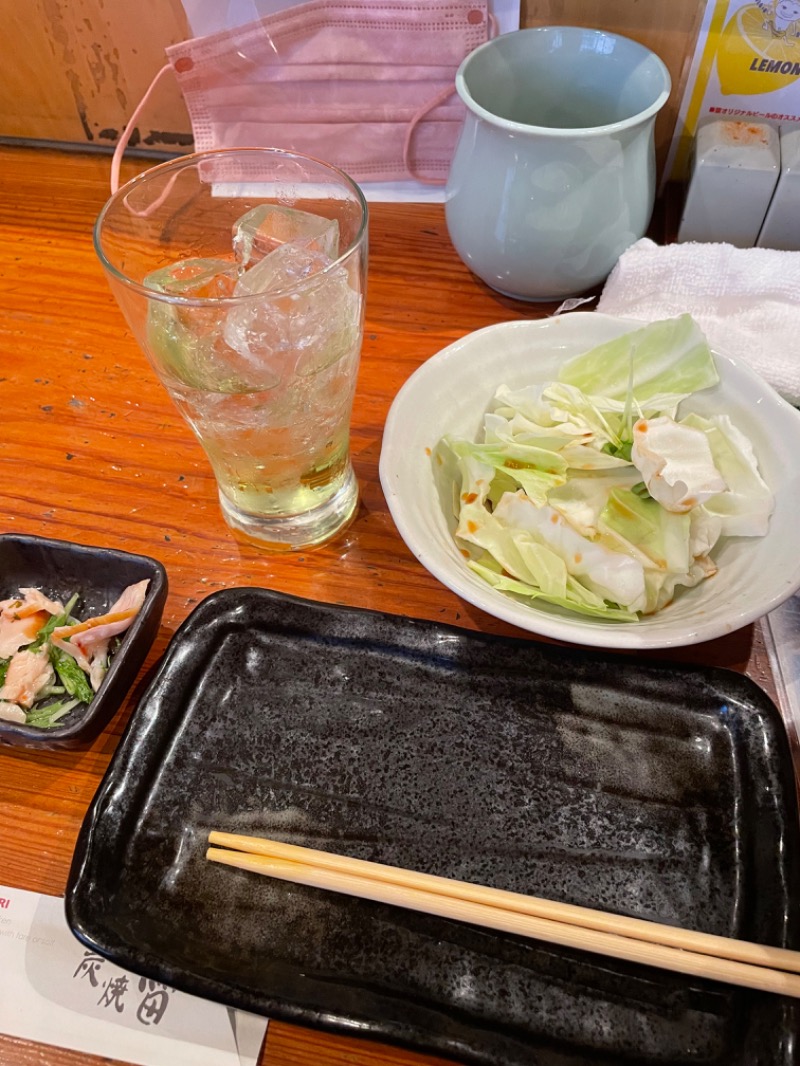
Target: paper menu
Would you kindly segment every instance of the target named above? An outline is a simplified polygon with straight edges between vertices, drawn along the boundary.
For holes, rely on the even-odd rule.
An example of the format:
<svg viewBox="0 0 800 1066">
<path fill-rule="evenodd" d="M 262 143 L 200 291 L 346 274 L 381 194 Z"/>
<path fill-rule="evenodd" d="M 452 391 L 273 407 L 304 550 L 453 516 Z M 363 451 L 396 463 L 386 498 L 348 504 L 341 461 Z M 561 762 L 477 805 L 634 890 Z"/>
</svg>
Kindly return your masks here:
<svg viewBox="0 0 800 1066">
<path fill-rule="evenodd" d="M 256 1066 L 267 1027 L 267 1020 L 191 996 L 127 972 L 85 948 L 75 939 L 66 923 L 63 899 L 0 886 L 0 1033 L 147 1066 Z"/>
<path fill-rule="evenodd" d="M 693 138 L 700 124 L 713 119 L 766 122 L 780 129 L 800 127 L 800 0 L 706 0 L 702 21 L 681 103 L 664 177 L 683 181 L 688 175 Z"/>
</svg>

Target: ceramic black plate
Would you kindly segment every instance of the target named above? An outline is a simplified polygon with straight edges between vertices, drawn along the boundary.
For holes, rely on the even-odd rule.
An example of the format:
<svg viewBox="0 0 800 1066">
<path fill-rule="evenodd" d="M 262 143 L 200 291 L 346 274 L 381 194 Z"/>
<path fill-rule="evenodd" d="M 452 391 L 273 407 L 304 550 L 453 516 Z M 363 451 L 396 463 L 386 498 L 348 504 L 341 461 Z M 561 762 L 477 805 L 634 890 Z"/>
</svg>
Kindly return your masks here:
<svg viewBox="0 0 800 1066">
<path fill-rule="evenodd" d="M 326 1029 L 382 1039 L 469 1063 L 550 1066 L 701 1063 L 728 1066 L 795 1063 L 800 1014 L 796 1002 L 672 974 L 232 870 L 203 859 L 209 828 L 266 835 L 388 863 L 767 943 L 800 947 L 800 843 L 787 739 L 775 707 L 753 683 L 728 671 L 653 666 L 367 612 L 313 604 L 260 590 L 233 589 L 208 597 L 178 631 L 110 766 L 82 829 L 67 891 L 68 920 L 80 940 L 128 969 L 235 1007 Z"/>
</svg>

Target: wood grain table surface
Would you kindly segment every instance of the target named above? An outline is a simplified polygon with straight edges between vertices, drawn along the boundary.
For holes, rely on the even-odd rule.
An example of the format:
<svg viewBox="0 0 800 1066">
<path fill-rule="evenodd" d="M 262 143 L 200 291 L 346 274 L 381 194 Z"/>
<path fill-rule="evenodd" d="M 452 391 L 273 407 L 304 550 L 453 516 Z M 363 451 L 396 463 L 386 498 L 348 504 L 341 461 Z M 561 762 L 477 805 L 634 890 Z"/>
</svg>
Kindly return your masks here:
<svg viewBox="0 0 800 1066">
<path fill-rule="evenodd" d="M 476 279 L 458 259 L 448 239 L 441 205 L 374 204 L 371 209 L 367 323 L 352 428 L 352 451 L 362 496 L 357 518 L 341 537 L 316 551 L 287 556 L 265 554 L 234 539 L 220 515 L 213 477 L 198 443 L 169 400 L 127 328 L 107 286 L 92 244 L 93 223 L 108 194 L 109 160 L 102 156 L 29 148 L 0 148 L 0 411 L 0 508 L 2 532 L 36 534 L 156 556 L 168 570 L 170 589 L 160 632 L 127 702 L 92 746 L 72 752 L 40 753 L 0 748 L 0 885 L 63 895 L 77 832 L 147 676 L 179 625 L 203 598 L 222 587 L 260 586 L 320 601 L 386 611 L 492 633 L 520 636 L 520 632 L 461 601 L 421 567 L 396 532 L 378 481 L 382 429 L 392 398 L 414 370 L 440 349 L 473 330 L 497 322 L 550 315 L 555 305 L 528 305 L 498 296 Z M 276 1022 L 270 1024 L 261 1062 L 266 1066 L 406 1066 L 443 1061 L 355 1039 L 335 1037 Z M 746 673 L 775 698 L 768 657 L 758 623 L 722 639 L 655 657 L 720 666 Z M 106 1060 L 0 1035 L 0 1061 L 6 1066 L 93 1066 Z M 134 160 L 123 167 L 124 179 L 148 165 Z M 668 211 L 654 225 L 669 227 Z"/>
</svg>

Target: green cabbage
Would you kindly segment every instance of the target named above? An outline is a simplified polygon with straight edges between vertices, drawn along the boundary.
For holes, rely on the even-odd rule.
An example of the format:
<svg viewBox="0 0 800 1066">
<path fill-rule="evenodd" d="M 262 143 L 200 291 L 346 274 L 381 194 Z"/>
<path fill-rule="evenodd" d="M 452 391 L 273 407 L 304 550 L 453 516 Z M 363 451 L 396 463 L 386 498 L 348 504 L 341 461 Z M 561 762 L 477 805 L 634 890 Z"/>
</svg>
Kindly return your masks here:
<svg viewBox="0 0 800 1066">
<path fill-rule="evenodd" d="M 724 414 L 709 420 L 696 415 L 676 418 L 680 402 L 692 393 L 715 385 L 719 380 L 712 354 L 700 329 L 688 314 L 645 326 L 565 362 L 558 380 L 513 391 L 501 384 L 485 418 L 481 443 L 445 437 L 435 452 L 439 476 L 450 480 L 458 543 L 470 569 L 495 588 L 524 601 L 538 600 L 607 621 L 629 622 L 665 606 L 679 587 L 691 587 L 717 570 L 709 554 L 721 535 L 764 535 L 773 504 L 772 494 L 759 473 L 751 444 Z M 706 433 L 714 463 L 727 488 L 682 513 L 664 508 L 650 493 L 635 463 L 634 432 L 646 435 L 648 419 L 668 418 Z M 691 466 L 677 455 L 665 455 L 663 469 L 688 481 L 675 496 L 692 503 Z M 650 455 L 646 478 L 658 477 L 659 455 Z M 681 434 L 661 435 L 668 442 Z"/>
</svg>

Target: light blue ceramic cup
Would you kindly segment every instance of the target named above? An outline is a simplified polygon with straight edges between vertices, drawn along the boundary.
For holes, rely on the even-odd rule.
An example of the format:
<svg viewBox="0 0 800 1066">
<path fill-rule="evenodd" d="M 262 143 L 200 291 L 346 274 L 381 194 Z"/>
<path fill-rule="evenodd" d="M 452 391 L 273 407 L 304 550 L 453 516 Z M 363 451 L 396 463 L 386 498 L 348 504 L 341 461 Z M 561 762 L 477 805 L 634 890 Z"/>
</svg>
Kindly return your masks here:
<svg viewBox="0 0 800 1066">
<path fill-rule="evenodd" d="M 654 123 L 670 92 L 670 76 L 663 62 L 645 47 L 620 35 L 575 27 L 541 27 L 510 32 L 481 45 L 464 60 L 456 75 L 456 88 L 468 111 L 455 152 L 446 189 L 446 219 L 450 237 L 460 257 L 479 278 L 501 293 L 528 301 L 552 300 L 580 294 L 605 279 L 622 252 L 645 233 L 651 217 L 655 193 Z"/>
</svg>

